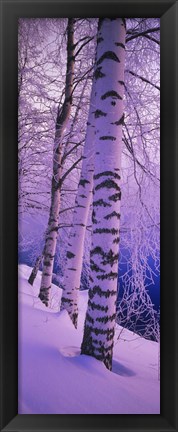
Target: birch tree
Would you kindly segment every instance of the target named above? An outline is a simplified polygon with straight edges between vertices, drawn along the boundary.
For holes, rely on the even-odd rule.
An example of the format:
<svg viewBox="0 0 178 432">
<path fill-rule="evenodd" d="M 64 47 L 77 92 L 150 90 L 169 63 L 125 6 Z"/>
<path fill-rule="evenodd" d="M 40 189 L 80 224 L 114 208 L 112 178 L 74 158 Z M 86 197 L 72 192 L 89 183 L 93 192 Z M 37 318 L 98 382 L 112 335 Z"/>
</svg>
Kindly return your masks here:
<svg viewBox="0 0 178 432">
<path fill-rule="evenodd" d="M 39 297 L 47 307 L 49 299 L 49 293 L 51 288 L 53 264 L 56 247 L 59 220 L 60 198 L 60 190 L 61 170 L 62 142 L 66 125 L 71 111 L 72 103 L 72 96 L 74 73 L 74 63 L 75 59 L 74 52 L 74 19 L 72 18 L 68 20 L 67 33 L 67 64 L 64 102 L 62 108 L 58 110 L 54 143 L 53 158 L 53 173 L 51 189 L 51 204 L 49 217 L 44 249 L 44 255 L 42 276 Z"/>
<path fill-rule="evenodd" d="M 132 62 L 133 64 L 131 70 L 125 68 L 126 77 L 128 72 L 131 77 L 130 81 L 127 80 L 123 82 L 124 87 L 126 90 L 126 83 L 132 90 L 132 96 L 137 90 L 137 86 L 135 86 L 135 78 L 139 80 L 143 85 L 146 83 L 154 89 L 159 90 L 159 86 L 154 83 L 156 77 L 150 81 L 149 77 L 149 73 L 145 79 L 144 76 L 145 75 L 134 72 L 138 69 L 137 61 L 134 60 L 133 62 L 134 56 L 137 60 L 137 52 L 138 46 L 140 51 L 140 46 L 141 39 L 137 45 L 137 38 L 145 38 L 150 40 L 149 33 L 157 32 L 159 29 L 159 27 L 152 27 L 153 23 L 152 21 L 148 24 L 146 20 L 136 20 L 129 29 L 127 33 L 129 35 L 127 39 L 129 46 L 129 50 L 131 43 L 132 51 Z M 147 175 L 151 176 L 153 181 L 156 177 L 149 171 L 150 169 L 150 158 L 146 151 L 145 144 L 141 142 L 141 145 L 139 149 L 139 155 L 137 158 L 137 143 L 135 146 L 135 139 L 129 135 L 127 124 L 124 124 L 124 131 L 122 139 L 126 148 L 129 153 L 129 158 L 132 157 L 133 159 L 133 164 L 131 168 L 131 173 L 134 166 L 134 174 L 140 189 L 140 185 L 136 176 L 137 166 Z M 140 142 L 142 139 L 142 134 L 145 127 L 142 118 L 140 119 L 138 110 L 139 108 L 139 103 L 134 95 L 132 103 L 131 120 L 128 107 L 128 105 L 126 109 L 127 115 L 127 122 L 132 121 L 133 125 L 129 128 L 132 133 L 132 127 L 136 133 L 137 129 L 141 128 L 138 132 L 140 135 Z M 65 305 L 68 311 L 72 310 L 72 299 L 77 298 L 71 292 L 68 285 L 68 294 L 66 297 L 66 305 L 62 304 L 62 309 Z M 147 168 L 139 161 L 142 152 L 143 150 L 143 155 L 146 159 L 146 163 L 149 164 Z M 138 86 L 138 91 L 140 95 L 144 95 L 145 89 L 141 90 L 141 86 Z M 135 126 L 135 120 L 132 112 L 136 112 L 137 117 Z M 144 57 L 144 63 L 142 62 L 144 64 L 147 58 L 151 56 L 146 54 Z M 81 253 L 80 245 L 77 246 L 79 251 L 77 255 Z M 74 271 L 78 272 L 78 265 L 75 271 L 74 269 L 76 267 L 74 265 L 73 270 Z M 159 44 L 159 41 L 154 39 L 153 41 L 155 45 L 155 42 Z M 127 61 L 130 66 L 130 55 Z M 145 298 L 149 297 L 147 293 L 145 293 Z M 129 249 L 131 245 L 127 244 L 127 248 Z M 126 212 L 128 208 L 128 202 L 126 206 Z M 139 189 L 140 200 L 142 200 Z M 146 267 L 148 268 L 148 264 L 145 262 Z M 77 306 L 75 305 L 74 309 L 77 310 Z M 142 50 L 144 53 L 144 47 L 143 45 Z M 133 85 L 136 87 L 136 90 L 134 90 Z M 149 50 L 146 45 L 145 49 Z M 66 277 L 68 277 L 67 272 L 66 273 Z M 128 94 L 129 96 L 129 91 L 127 89 Z M 75 244 L 75 250 L 77 248 Z M 150 303 L 149 306 L 149 311 L 150 309 Z M 136 70 L 133 72 L 134 68 Z M 82 220 L 80 216 L 80 221 Z M 140 61 L 138 64 L 140 65 Z M 125 207 L 123 210 L 125 211 Z M 64 298 L 64 291 L 63 296 Z M 131 307 L 131 300 L 130 305 Z M 128 308 L 129 310 L 129 303 Z M 82 243 L 81 246 L 82 249 Z M 75 260 L 76 263 L 76 257 Z M 149 298 L 148 301 L 149 304 Z"/>
<path fill-rule="evenodd" d="M 112 369 L 112 359 L 116 312 L 118 266 L 120 209 L 121 192 L 120 187 L 121 156 L 122 146 L 122 126 L 124 118 L 123 108 L 125 52 L 125 44 L 126 28 L 125 19 L 120 18 L 112 19 L 99 19 L 98 30 L 95 81 L 95 96 L 96 100 L 95 121 L 95 151 L 94 176 L 93 221 L 91 259 L 91 287 L 89 291 L 89 299 L 85 322 L 83 339 L 81 349 L 81 354 L 91 355 L 104 362 L 108 369 Z"/>
<path fill-rule="evenodd" d="M 61 167 L 61 173 L 64 171 L 65 163 L 68 157 L 70 157 L 79 146 L 81 146 L 81 141 L 72 144 L 72 147 L 70 144 L 73 137 L 74 131 L 74 127 L 78 117 L 80 108 L 82 101 L 82 99 L 84 95 L 86 84 L 83 87 L 75 112 L 73 120 L 71 125 L 70 128 L 67 139 L 63 147 L 64 147 L 64 151 L 63 152 L 62 151 L 60 169 Z M 28 281 L 32 286 L 39 270 L 40 266 L 43 261 L 44 255 L 45 250 L 43 249 L 40 255 L 37 256 L 36 260 L 30 275 Z M 64 174 L 62 176 L 61 174 L 60 183 L 60 199 L 62 199 L 63 185 L 64 182 L 67 177 L 75 167 L 76 163 L 76 159 L 74 157 L 74 163 L 72 160 L 69 164 L 68 162 L 68 166 Z M 60 203 L 59 218 L 64 211 L 65 213 L 65 209 L 61 209 L 61 205 Z M 77 165 L 78 163 L 80 158 L 78 159 L 77 157 Z M 60 222 L 57 227 L 60 228 Z"/>
<path fill-rule="evenodd" d="M 98 34 L 98 44 L 95 77 L 93 85 L 97 94 L 97 107 L 92 96 L 90 109 L 94 128 L 87 127 L 86 139 L 89 151 L 84 150 L 86 157 L 91 153 L 91 145 L 95 145 L 93 135 L 96 131 L 97 149 L 100 141 L 101 147 L 95 154 L 95 176 L 100 173 L 99 166 L 105 157 L 105 165 L 102 172 L 107 172 L 107 177 L 94 178 L 93 233 L 94 245 L 91 252 L 91 271 L 92 285 L 103 284 L 112 285 L 104 277 L 108 272 L 107 266 L 103 264 L 105 255 L 92 253 L 97 246 L 97 234 L 94 230 L 99 229 L 104 243 L 108 241 L 110 233 L 100 229 L 112 229 L 111 223 L 113 218 L 114 230 L 119 227 L 121 213 L 121 234 L 119 264 L 127 260 L 127 268 L 124 274 L 120 274 L 125 290 L 122 298 L 117 294 L 117 313 L 116 320 L 131 329 L 129 321 L 138 310 L 143 312 L 148 308 L 153 318 L 149 296 L 146 291 L 148 275 L 153 285 L 152 271 L 149 267 L 147 258 L 151 255 L 157 267 L 157 254 L 159 247 L 159 86 L 159 22 L 155 19 L 127 19 L 125 75 L 118 83 L 114 77 L 121 65 L 119 50 L 121 42 L 117 40 L 118 46 L 111 47 L 110 34 L 108 39 Z M 75 326 L 77 325 L 77 303 L 82 263 L 84 234 L 86 230 L 86 221 L 92 189 L 87 182 L 76 190 L 79 176 L 81 155 L 88 107 L 89 87 L 84 98 L 80 98 L 83 80 L 87 75 L 88 65 L 92 66 L 88 59 L 94 59 L 94 48 L 95 43 L 92 20 L 75 19 L 75 30 L 80 36 L 74 47 L 76 57 L 78 52 L 79 56 L 75 62 L 75 74 L 73 82 L 72 105 L 63 138 L 60 172 L 60 205 L 57 232 L 59 228 L 58 250 L 55 259 L 59 263 L 67 253 L 67 259 L 62 262 L 63 269 L 58 278 L 59 285 L 64 287 L 61 307 L 67 310 Z M 39 50 L 35 51 L 35 62 L 26 62 L 25 49 L 19 82 L 20 92 L 23 96 L 22 111 L 25 128 L 23 122 L 20 138 L 25 151 L 20 161 L 20 169 L 23 173 L 22 161 L 28 162 L 31 171 L 36 175 L 30 177 L 31 191 L 35 190 L 35 182 L 38 177 L 38 185 L 35 193 L 38 199 L 29 206 L 30 200 L 25 202 L 24 209 L 30 212 L 33 204 L 37 210 L 42 201 L 43 191 L 39 184 L 46 183 L 46 171 L 50 172 L 49 160 L 52 160 L 51 151 L 53 145 L 56 114 L 59 103 L 58 116 L 61 112 L 62 102 L 65 98 L 64 91 L 64 70 L 61 62 L 65 57 L 64 47 L 66 19 L 61 29 L 57 19 L 53 30 L 58 29 L 60 43 L 53 40 L 52 45 L 54 49 L 53 60 L 41 67 L 44 74 L 40 88 L 40 70 L 36 65 Z M 117 124 L 112 125 L 113 130 L 122 128 L 122 165 L 118 174 L 122 179 L 118 179 L 110 161 L 111 150 L 116 142 L 106 133 L 107 121 Z M 111 187 L 112 179 L 122 191 L 122 204 L 118 214 L 116 209 L 110 210 L 110 206 L 115 204 L 105 194 Z M 83 159 L 81 179 L 89 179 L 91 159 Z M 43 131 L 48 130 L 45 140 L 40 138 L 42 120 L 44 122 L 46 105 L 50 107 Z M 35 262 L 33 278 L 37 273 L 40 262 L 43 258 L 43 250 L 40 246 L 41 251 Z M 122 100 L 118 98 L 115 92 L 122 97 L 124 91 L 125 116 L 120 116 Z M 102 318 L 106 310 L 97 309 L 99 303 L 93 302 L 98 318 Z M 34 258 L 36 258 L 36 235 L 32 242 Z M 38 176 L 36 167 L 43 165 L 42 176 Z M 100 180 L 106 181 L 105 187 L 97 189 Z M 24 85 L 30 66 L 29 85 Z M 29 192 L 28 170 L 26 168 L 27 189 L 25 193 Z M 117 156 L 120 154 L 120 140 L 117 139 Z M 91 354 L 99 358 L 99 352 L 90 350 Z M 72 165 L 79 167 L 70 175 Z M 99 204 L 104 213 L 101 220 L 99 210 Z M 76 193 L 76 202 L 73 217 L 72 212 Z M 99 129 L 103 130 L 102 137 L 99 141 Z M 100 270 L 98 282 L 97 278 L 97 264 Z M 108 72 L 111 66 L 116 67 L 115 71 Z M 33 127 L 27 125 L 33 117 Z M 120 190 L 116 190 L 119 205 Z M 55 87 L 55 106 L 51 104 L 54 96 Z M 104 217 L 112 213 L 110 221 Z M 101 322 L 94 319 L 94 327 Z M 72 222 L 68 242 L 66 239 Z M 115 262 L 110 267 L 114 273 Z M 107 96 L 100 100 L 99 94 Z M 50 185 L 48 185 L 48 196 L 50 196 Z M 151 324 L 149 331 L 146 336 L 151 335 Z M 53 117 L 53 121 L 50 120 L 49 111 Z M 51 85 L 48 87 L 47 74 Z M 102 29 L 102 20 L 100 20 L 100 30 Z M 26 101 L 24 106 L 24 94 L 26 94 Z M 102 245 L 104 253 L 109 254 Z M 83 44 L 87 49 L 82 52 Z M 115 23 L 106 19 L 111 25 Z M 41 64 L 47 59 L 43 57 Z M 34 83 L 38 84 L 34 91 Z M 106 57 L 100 59 L 106 52 Z M 27 75 L 24 69 L 27 65 Z M 62 73 L 59 77 L 59 67 Z M 64 273 L 64 283 L 61 277 Z M 104 297 L 101 296 L 101 306 Z M 39 103 L 41 110 L 38 114 Z M 83 114 L 76 115 L 77 111 Z M 110 168 L 106 169 L 107 162 Z M 91 175 L 90 186 L 93 180 Z M 84 206 L 79 208 L 78 203 Z M 41 244 L 45 241 L 40 238 Z M 45 198 L 45 203 L 50 200 Z M 50 270 L 52 278 L 52 266 Z M 50 156 L 47 161 L 46 155 Z M 113 287 L 115 281 L 113 276 Z"/>
<path fill-rule="evenodd" d="M 73 40 L 68 38 L 67 55 L 67 64 L 72 59 L 73 63 L 77 60 L 76 75 L 73 71 L 71 88 L 67 83 L 67 79 L 69 82 L 69 74 L 67 69 L 66 76 L 66 84 L 70 89 L 71 97 L 70 112 L 67 117 L 60 140 L 61 140 L 60 147 L 60 155 L 61 159 L 60 164 L 60 183 L 59 187 L 60 191 L 59 195 L 61 200 L 61 194 L 65 188 L 65 182 L 68 175 L 70 178 L 70 172 L 78 166 L 81 160 L 83 137 L 83 130 L 85 130 L 85 113 L 83 119 L 83 124 L 77 120 L 78 113 L 81 107 L 83 96 L 87 101 L 86 92 L 86 82 L 88 86 L 88 77 L 90 73 L 90 66 L 91 62 L 90 58 L 82 64 L 83 50 L 87 53 L 88 51 L 88 47 L 93 38 L 92 34 L 88 36 L 86 33 L 90 29 L 93 33 L 91 22 L 88 23 L 87 31 L 84 31 L 78 20 L 73 19 L 73 28 L 75 22 L 76 24 L 77 42 L 74 43 L 74 36 Z M 33 284 L 41 263 L 44 269 L 43 274 L 45 280 L 47 280 L 47 274 L 48 274 L 48 285 L 51 286 L 50 281 L 52 277 L 52 273 L 54 258 L 50 260 L 52 265 L 45 268 L 47 260 L 44 259 L 46 247 L 46 240 L 48 237 L 48 244 L 49 240 L 48 231 L 50 234 L 49 220 L 45 238 L 45 245 L 39 256 L 36 258 L 34 267 L 28 280 L 30 284 Z M 59 129 L 62 131 L 61 124 L 60 127 L 57 123 L 63 123 L 62 115 L 64 114 L 67 97 L 65 93 L 64 97 L 64 101 L 61 108 L 61 100 L 58 106 L 58 110 L 55 131 L 55 142 L 54 146 L 56 146 L 56 137 L 58 133 L 58 142 L 59 140 Z M 54 256 L 55 254 L 57 237 L 53 242 Z M 43 295 L 41 291 L 44 288 L 41 284 L 40 294 L 41 301 L 43 301 Z M 57 236 L 59 225 L 55 227 Z M 77 149 L 79 149 L 80 157 L 77 156 Z M 53 194 L 53 188 L 51 188 L 51 194 Z M 72 134 L 76 138 L 72 139 Z M 55 169 L 53 164 L 53 174 Z M 49 65 L 47 65 L 47 70 L 49 69 Z M 59 203 L 59 208 L 61 207 L 61 203 Z M 47 306 L 48 301 L 47 299 L 46 304 Z M 83 31 L 85 35 L 83 37 Z M 61 55 L 62 50 L 60 50 Z"/>
<path fill-rule="evenodd" d="M 78 292 L 80 288 L 80 282 L 82 267 L 82 262 L 84 250 L 84 243 L 86 227 L 88 217 L 89 209 L 91 202 L 93 186 L 93 170 L 94 136 L 95 127 L 94 122 L 95 103 L 94 100 L 94 87 L 92 89 L 90 107 L 87 125 L 85 145 L 84 148 L 82 169 L 75 203 L 75 208 L 73 212 L 73 220 L 68 242 L 67 259 L 63 282 L 63 292 L 61 300 L 61 310 L 66 309 L 75 327 L 77 327 L 78 309 Z"/>
</svg>

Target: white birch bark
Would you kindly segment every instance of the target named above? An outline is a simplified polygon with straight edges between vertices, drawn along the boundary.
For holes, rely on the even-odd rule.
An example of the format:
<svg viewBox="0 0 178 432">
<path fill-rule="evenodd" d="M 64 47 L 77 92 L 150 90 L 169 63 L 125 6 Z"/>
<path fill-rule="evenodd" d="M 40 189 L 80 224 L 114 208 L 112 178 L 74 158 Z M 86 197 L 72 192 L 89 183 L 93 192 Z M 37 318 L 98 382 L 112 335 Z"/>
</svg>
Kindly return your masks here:
<svg viewBox="0 0 178 432">
<path fill-rule="evenodd" d="M 44 254 L 44 250 L 43 250 L 41 255 L 39 255 L 36 259 L 34 266 L 29 277 L 28 281 L 32 286 L 37 275 L 41 264 L 43 259 Z M 72 133 L 76 122 L 79 115 L 79 113 L 81 106 L 82 101 L 87 83 L 87 79 L 86 82 L 84 86 L 83 87 L 80 97 L 78 105 L 75 112 L 75 116 L 74 116 L 70 130 L 71 132 Z M 70 142 L 70 134 L 66 144 L 65 145 L 65 149 L 63 155 L 61 159 L 61 166 L 63 167 L 65 161 L 68 155 L 70 155 L 73 150 L 67 150 L 69 142 Z M 65 176 L 70 172 L 70 167 L 66 174 L 62 176 L 61 183 L 61 185 Z M 74 162 L 74 164 L 71 168 L 73 168 L 76 162 Z"/>
<path fill-rule="evenodd" d="M 94 96 L 94 91 L 92 90 L 91 95 L 91 99 L 87 125 L 87 129 L 84 150 L 82 168 L 75 204 L 75 209 L 73 215 L 72 227 L 70 232 L 68 244 L 67 259 L 63 284 L 63 292 L 61 302 L 61 310 L 66 309 L 75 327 L 77 327 L 78 311 L 78 292 L 80 288 L 80 281 L 81 277 L 84 248 L 84 242 L 87 222 L 92 195 L 93 187 L 93 173 L 94 169 L 93 164 L 94 142 L 94 113 L 95 109 Z"/>
<path fill-rule="evenodd" d="M 122 137 L 122 126 L 124 117 L 123 110 L 124 74 L 125 54 L 125 19 L 118 18 L 112 19 L 99 19 L 97 53 L 95 77 L 95 92 L 96 98 L 95 127 L 96 131 L 95 142 L 94 185 L 92 244 L 91 257 L 91 285 L 85 323 L 83 340 L 81 348 L 81 354 L 91 355 L 104 362 L 108 369 L 112 369 L 112 359 L 116 312 L 118 265 L 119 239 L 120 213 L 120 202 L 121 196 L 120 179 Z"/>
<path fill-rule="evenodd" d="M 65 89 L 65 99 L 61 110 L 58 114 L 56 124 L 56 128 L 54 144 L 53 161 L 53 175 L 51 189 L 51 200 L 50 213 L 49 217 L 44 249 L 43 269 L 39 297 L 44 304 L 48 306 L 52 280 L 52 275 L 58 232 L 60 201 L 60 183 L 62 171 L 61 167 L 62 149 L 62 142 L 66 126 L 70 115 L 72 103 L 72 96 L 74 73 L 74 64 L 75 60 L 74 53 L 74 19 L 72 18 L 68 20 L 67 37 L 68 37 L 67 44 L 67 65 Z"/>
</svg>

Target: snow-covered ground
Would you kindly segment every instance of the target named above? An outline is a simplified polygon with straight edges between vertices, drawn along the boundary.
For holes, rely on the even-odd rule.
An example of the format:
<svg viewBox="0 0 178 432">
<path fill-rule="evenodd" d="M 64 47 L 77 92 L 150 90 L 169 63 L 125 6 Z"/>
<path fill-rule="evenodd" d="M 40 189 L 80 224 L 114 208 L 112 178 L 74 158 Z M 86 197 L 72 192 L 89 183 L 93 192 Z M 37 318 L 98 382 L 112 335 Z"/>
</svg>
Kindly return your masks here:
<svg viewBox="0 0 178 432">
<path fill-rule="evenodd" d="M 40 272 L 37 277 L 33 288 L 27 282 L 31 269 L 25 265 L 19 265 L 19 414 L 160 414 L 160 383 L 158 379 L 158 346 L 156 342 L 148 341 L 124 329 L 118 341 L 117 339 L 122 329 L 117 325 L 113 362 L 113 372 L 108 371 L 100 361 L 88 356 L 80 355 L 80 350 L 87 300 L 87 291 L 80 292 L 79 309 L 79 322 L 77 331 L 73 326 L 66 311 L 58 312 L 61 294 L 61 290 L 53 284 L 52 291 L 51 308 L 46 308 L 37 297 L 40 283 Z"/>
</svg>

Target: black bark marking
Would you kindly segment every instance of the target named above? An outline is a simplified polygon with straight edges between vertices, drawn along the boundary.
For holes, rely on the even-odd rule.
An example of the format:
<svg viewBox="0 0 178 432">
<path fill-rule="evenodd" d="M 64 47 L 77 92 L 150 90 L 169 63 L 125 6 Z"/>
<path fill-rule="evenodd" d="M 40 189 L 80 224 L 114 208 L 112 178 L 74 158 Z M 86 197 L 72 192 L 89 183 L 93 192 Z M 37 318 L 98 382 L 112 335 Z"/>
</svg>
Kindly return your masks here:
<svg viewBox="0 0 178 432">
<path fill-rule="evenodd" d="M 112 351 L 114 344 L 112 341 L 111 345 L 107 346 L 109 347 L 104 347 L 102 346 L 96 347 L 97 351 L 103 353 L 103 352 L 107 352 Z M 95 342 L 95 340 L 93 339 L 94 344 Z"/>
<path fill-rule="evenodd" d="M 97 229 L 93 230 L 93 233 L 96 234 L 105 234 L 103 233 L 107 234 L 111 234 L 113 235 L 118 234 L 119 230 L 114 228 L 108 229 L 110 228 L 95 228 Z"/>
<path fill-rule="evenodd" d="M 84 179 L 80 179 L 79 185 L 83 186 L 84 188 L 85 186 L 85 185 L 90 183 L 88 180 Z"/>
<path fill-rule="evenodd" d="M 116 317 L 116 313 L 113 313 L 115 314 L 109 316 L 107 315 L 102 317 L 98 317 L 97 316 L 96 321 L 106 324 L 109 322 L 110 322 L 114 321 Z"/>
<path fill-rule="evenodd" d="M 113 213 L 110 213 L 103 218 L 107 220 L 108 220 L 112 218 L 113 217 L 117 217 L 115 218 L 120 219 L 120 213 L 119 213 L 115 211 L 111 212 Z"/>
<path fill-rule="evenodd" d="M 97 224 L 98 222 L 96 218 L 96 213 L 94 209 L 93 208 L 92 215 L 92 222 L 93 224 Z"/>
<path fill-rule="evenodd" d="M 103 273 L 106 271 L 102 269 L 91 259 L 90 260 L 90 269 L 95 272 L 98 273 L 99 272 Z"/>
<path fill-rule="evenodd" d="M 94 320 L 87 311 L 86 316 L 86 321 L 87 321 L 92 324 L 94 324 Z"/>
<path fill-rule="evenodd" d="M 57 222 L 56 218 L 52 217 L 50 217 L 49 221 L 50 223 L 55 222 L 56 223 Z"/>
<path fill-rule="evenodd" d="M 114 51 L 107 51 L 98 59 L 97 64 L 97 65 L 101 64 L 105 59 L 114 61 L 120 63 L 120 61 L 118 57 Z"/>
<path fill-rule="evenodd" d="M 104 39 L 102 38 L 104 37 L 98 37 L 97 40 L 97 44 L 101 43 Z"/>
<path fill-rule="evenodd" d="M 113 99 L 117 99 L 122 100 L 122 97 L 116 92 L 118 91 L 112 90 L 111 90 L 107 92 L 101 96 L 101 99 L 104 100 L 108 98 L 108 97 L 112 97 Z"/>
<path fill-rule="evenodd" d="M 109 140 L 114 141 L 117 139 L 115 137 L 111 136 L 102 136 L 98 139 L 103 140 Z"/>
<path fill-rule="evenodd" d="M 114 263 L 118 261 L 119 256 L 118 252 L 116 255 L 110 248 L 109 252 L 104 252 L 104 251 L 101 247 L 97 246 L 92 250 L 91 251 L 90 255 L 91 257 L 95 255 L 99 255 L 103 258 L 102 259 L 101 263 L 104 265 L 110 264 L 112 267 Z"/>
<path fill-rule="evenodd" d="M 120 85 L 124 86 L 124 81 L 120 80 L 118 82 Z"/>
<path fill-rule="evenodd" d="M 70 317 L 73 323 L 75 328 L 77 328 L 78 315 L 78 311 L 73 313 L 70 315 Z"/>
<path fill-rule="evenodd" d="M 118 244 L 120 240 L 120 238 L 119 237 L 115 237 L 117 238 L 113 240 L 114 245 L 115 244 Z"/>
<path fill-rule="evenodd" d="M 82 343 L 81 350 L 81 354 L 89 355 L 103 362 L 110 371 L 112 368 L 112 353 L 113 347 L 114 329 L 111 329 L 99 331 L 98 328 L 93 328 L 89 326 L 85 320 L 84 337 Z M 111 346 L 107 347 L 95 338 L 93 337 L 93 333 L 97 336 L 100 334 L 106 334 L 107 338 L 106 336 L 107 341 L 112 341 Z M 99 350 L 96 346 L 99 342 L 99 346 L 100 344 Z"/>
<path fill-rule="evenodd" d="M 75 257 L 75 253 L 74 255 L 73 253 L 69 251 L 68 250 L 66 255 L 68 259 L 70 259 Z"/>
<path fill-rule="evenodd" d="M 99 177 L 107 176 L 107 177 L 111 176 L 115 178 L 120 180 L 121 176 L 120 178 L 120 175 L 111 171 L 103 171 L 105 172 L 101 172 L 95 175 L 94 174 L 94 178 L 95 180 L 101 178 Z M 117 170 L 116 168 L 115 170 Z"/>
<path fill-rule="evenodd" d="M 110 264 L 111 266 L 111 268 L 114 264 L 118 262 L 119 257 L 119 253 L 116 254 L 115 255 L 111 249 L 110 250 L 108 253 L 105 253 L 103 259 L 102 264 L 105 265 Z"/>
<path fill-rule="evenodd" d="M 107 313 L 108 311 L 108 306 L 103 306 L 99 304 L 97 304 L 94 302 L 92 302 L 89 298 L 88 305 L 93 311 L 96 310 L 101 311 Z"/>
<path fill-rule="evenodd" d="M 112 188 L 118 190 L 116 191 L 120 191 L 120 188 L 116 182 L 112 179 L 109 179 L 109 178 L 105 180 L 99 184 L 95 187 L 95 190 L 98 190 L 102 188 L 106 188 L 110 189 Z M 111 197 L 108 198 L 111 199 Z"/>
<path fill-rule="evenodd" d="M 49 292 L 51 288 L 51 284 L 50 286 L 46 288 L 47 287 L 41 287 L 40 290 L 39 296 L 38 296 L 40 299 L 45 305 L 47 308 L 49 301 Z"/>
<path fill-rule="evenodd" d="M 113 337 L 114 335 L 114 329 L 101 329 L 97 327 L 92 327 L 92 332 L 96 335 L 102 334 L 103 335 L 108 335 L 110 338 L 112 334 Z"/>
<path fill-rule="evenodd" d="M 106 274 L 96 276 L 98 280 L 106 280 L 104 279 L 112 280 L 116 279 L 118 276 L 118 272 L 111 272 L 113 271 L 110 272 Z"/>
<path fill-rule="evenodd" d="M 102 67 L 97 67 L 94 73 L 94 77 L 97 81 L 100 77 L 101 78 L 105 77 L 105 75 L 102 71 Z"/>
<path fill-rule="evenodd" d="M 91 252 L 91 258 L 94 255 L 99 255 L 103 258 L 102 259 L 101 263 L 104 265 L 110 264 L 111 266 L 116 262 L 118 261 L 119 256 L 118 252 L 116 255 L 110 248 L 109 252 L 104 252 L 102 248 L 100 247 L 95 247 Z"/>
<path fill-rule="evenodd" d="M 118 126 L 121 125 L 123 125 L 124 121 L 124 113 L 121 118 L 117 121 L 110 123 L 114 125 L 114 124 Z"/>
<path fill-rule="evenodd" d="M 51 259 L 52 259 L 56 256 L 54 255 L 53 255 L 50 253 L 46 253 L 45 255 L 47 259 L 47 257 Z"/>
<path fill-rule="evenodd" d="M 101 28 L 102 24 L 104 20 L 104 18 L 99 18 L 98 25 L 98 32 Z"/>
<path fill-rule="evenodd" d="M 96 246 L 93 250 L 92 248 L 90 255 L 92 256 L 96 254 L 98 255 L 99 254 L 103 256 L 104 252 L 102 248 L 100 246 Z"/>
<path fill-rule="evenodd" d="M 102 290 L 99 285 L 95 285 L 92 289 L 89 290 L 89 299 L 92 300 L 93 300 L 93 299 L 96 294 L 100 297 L 102 298 L 103 297 L 108 298 L 114 296 L 116 296 L 116 291 L 114 290 L 109 290 L 109 289 L 105 291 Z"/>
<path fill-rule="evenodd" d="M 125 18 L 121 18 L 122 22 L 121 26 L 124 26 L 125 30 L 126 28 L 126 19 Z"/>
<path fill-rule="evenodd" d="M 58 228 L 59 230 L 58 225 L 57 227 L 52 228 L 51 227 L 50 232 L 58 232 Z"/>
<path fill-rule="evenodd" d="M 121 200 L 121 191 L 117 193 L 110 196 L 109 199 L 111 201 L 118 202 L 116 201 Z"/>
<path fill-rule="evenodd" d="M 95 118 L 104 117 L 108 116 L 107 115 L 107 113 L 102 111 L 98 109 L 94 112 L 94 114 Z"/>
<path fill-rule="evenodd" d="M 61 306 L 62 304 L 62 303 L 66 303 L 71 306 L 73 305 L 73 301 L 67 298 L 63 297 L 62 296 Z"/>
<path fill-rule="evenodd" d="M 121 48 L 125 49 L 125 45 L 124 44 L 119 42 L 115 42 L 115 44 L 117 47 L 121 47 Z"/>
<path fill-rule="evenodd" d="M 35 262 L 35 264 L 31 273 L 28 280 L 28 283 L 32 285 L 33 286 L 34 281 L 37 275 L 38 271 L 40 267 L 41 261 L 42 263 L 43 255 L 41 255 L 38 257 L 37 258 Z"/>
<path fill-rule="evenodd" d="M 45 267 L 51 267 L 51 262 L 49 261 L 44 261 L 44 263 L 43 263 Z"/>
<path fill-rule="evenodd" d="M 93 201 L 93 206 L 95 207 L 100 206 L 107 207 L 111 207 L 111 204 L 110 204 L 106 202 L 102 199 L 100 199 L 96 201 Z"/>
</svg>

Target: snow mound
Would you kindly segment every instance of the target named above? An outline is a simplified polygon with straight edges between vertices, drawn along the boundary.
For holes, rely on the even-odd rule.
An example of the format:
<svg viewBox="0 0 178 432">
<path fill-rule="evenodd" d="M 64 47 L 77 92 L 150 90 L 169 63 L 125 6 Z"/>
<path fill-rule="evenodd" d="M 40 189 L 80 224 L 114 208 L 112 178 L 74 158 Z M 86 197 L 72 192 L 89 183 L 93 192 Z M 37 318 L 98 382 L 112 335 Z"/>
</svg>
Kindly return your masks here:
<svg viewBox="0 0 178 432">
<path fill-rule="evenodd" d="M 19 414 L 160 414 L 160 384 L 158 380 L 158 344 L 144 339 L 125 329 L 121 332 L 121 327 L 117 326 L 116 330 L 112 372 L 108 371 L 103 363 L 91 357 L 80 354 L 80 347 L 82 339 L 84 321 L 88 294 L 86 290 L 79 293 L 79 323 L 77 331 L 73 326 L 71 321 L 66 311 L 59 312 L 62 289 L 53 284 L 50 307 L 46 308 L 38 298 L 41 274 L 38 274 L 33 287 L 27 282 L 32 268 L 25 265 L 19 265 L 19 272 L 19 406 L 18 410 Z"/>
</svg>

